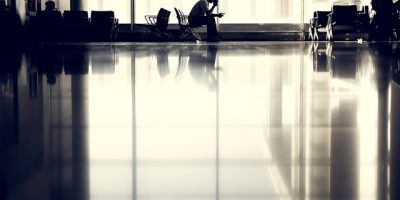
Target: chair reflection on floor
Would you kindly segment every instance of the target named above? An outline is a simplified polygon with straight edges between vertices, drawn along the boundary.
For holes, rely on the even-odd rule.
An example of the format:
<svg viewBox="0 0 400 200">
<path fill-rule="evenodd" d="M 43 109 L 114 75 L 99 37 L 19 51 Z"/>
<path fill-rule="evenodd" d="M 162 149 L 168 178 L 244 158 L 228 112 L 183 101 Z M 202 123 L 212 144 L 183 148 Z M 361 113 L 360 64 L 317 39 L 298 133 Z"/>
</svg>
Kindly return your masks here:
<svg viewBox="0 0 400 200">
<path fill-rule="evenodd" d="M 109 46 L 105 47 L 101 47 L 100 49 L 95 49 L 90 51 L 89 56 L 91 64 L 92 73 L 95 74 L 112 74 L 115 72 L 115 68 L 118 63 L 118 58 L 117 53 L 114 46 Z"/>
<path fill-rule="evenodd" d="M 358 64 L 360 61 L 359 56 L 360 58 L 360 55 L 357 51 L 357 47 L 354 47 L 354 45 L 349 45 L 345 43 L 335 44 L 337 43 L 333 43 L 329 46 L 328 47 L 327 51 L 328 59 L 328 66 L 331 70 L 332 77 L 335 78 L 353 79 L 356 78 L 356 73 L 358 68 Z"/>
<path fill-rule="evenodd" d="M 166 49 L 158 49 L 157 51 L 156 49 L 157 59 L 157 67 L 159 75 L 163 78 L 164 77 L 170 74 L 170 69 L 169 64 L 168 53 Z"/>
<path fill-rule="evenodd" d="M 155 66 L 157 67 L 157 71 L 160 77 L 163 78 L 167 77 L 170 74 L 171 70 L 169 64 L 169 55 L 171 51 L 172 50 L 167 47 L 166 49 L 165 47 L 163 48 L 157 46 L 148 51 L 150 52 L 147 56 L 148 60 L 147 62 L 147 66 L 149 71 L 153 69 L 154 65 Z"/>
<path fill-rule="evenodd" d="M 311 54 L 313 63 L 313 71 L 316 72 L 328 72 L 329 70 L 328 59 L 330 59 L 327 54 L 327 51 L 330 45 L 330 43 L 316 43 L 312 44 Z"/>
<path fill-rule="evenodd" d="M 190 53 L 189 52 L 193 49 L 189 48 L 191 46 L 182 46 L 184 47 L 180 47 L 179 50 L 178 64 L 176 72 L 175 77 L 179 77 L 187 67 L 188 63 L 188 61 Z"/>
<path fill-rule="evenodd" d="M 80 75 L 89 73 L 88 72 L 89 66 L 89 62 L 88 55 L 87 51 L 82 50 L 76 51 L 70 50 L 62 53 L 63 57 L 64 69 L 65 74 Z"/>
</svg>

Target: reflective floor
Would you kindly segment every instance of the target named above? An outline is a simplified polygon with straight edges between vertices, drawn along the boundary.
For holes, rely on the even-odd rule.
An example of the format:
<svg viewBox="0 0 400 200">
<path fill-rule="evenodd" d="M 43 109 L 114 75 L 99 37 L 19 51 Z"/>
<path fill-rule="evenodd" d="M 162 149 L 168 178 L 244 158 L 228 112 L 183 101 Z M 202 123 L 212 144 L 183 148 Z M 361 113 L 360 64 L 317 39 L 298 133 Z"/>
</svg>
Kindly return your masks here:
<svg viewBox="0 0 400 200">
<path fill-rule="evenodd" d="M 322 199 L 400 199 L 400 140 L 399 135 L 400 103 L 400 43 L 370 43 L 340 42 L 336 43 L 288 42 L 223 42 L 217 43 L 130 43 L 81 45 L 73 44 L 46 45 L 19 52 L 9 52 L 0 54 L 0 200 L 82 200 L 91 199 L 185 200 Z"/>
</svg>

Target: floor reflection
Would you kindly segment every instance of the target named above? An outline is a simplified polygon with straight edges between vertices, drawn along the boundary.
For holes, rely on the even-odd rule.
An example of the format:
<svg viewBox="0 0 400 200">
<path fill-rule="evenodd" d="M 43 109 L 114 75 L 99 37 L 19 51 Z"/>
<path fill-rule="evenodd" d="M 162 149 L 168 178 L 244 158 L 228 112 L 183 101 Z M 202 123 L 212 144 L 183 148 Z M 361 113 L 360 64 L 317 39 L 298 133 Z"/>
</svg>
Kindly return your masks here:
<svg viewBox="0 0 400 200">
<path fill-rule="evenodd" d="M 400 164 L 398 129 L 400 88 L 400 48 L 397 43 L 365 43 L 343 42 L 333 43 L 285 42 L 241 42 L 237 43 L 202 44 L 180 43 L 144 43 L 76 45 L 72 44 L 45 46 L 29 51 L 1 53 L 0 58 L 0 161 L 0 199 L 207 199 L 400 199 L 398 168 Z"/>
</svg>

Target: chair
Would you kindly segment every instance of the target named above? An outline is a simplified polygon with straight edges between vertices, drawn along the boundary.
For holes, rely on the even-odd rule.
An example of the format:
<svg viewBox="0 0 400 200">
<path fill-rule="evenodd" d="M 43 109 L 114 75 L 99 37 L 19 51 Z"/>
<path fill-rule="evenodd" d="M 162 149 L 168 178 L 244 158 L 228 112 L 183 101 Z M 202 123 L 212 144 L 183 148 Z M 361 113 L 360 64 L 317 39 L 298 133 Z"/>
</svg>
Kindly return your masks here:
<svg viewBox="0 0 400 200">
<path fill-rule="evenodd" d="M 343 33 L 356 33 L 360 31 L 360 23 L 358 17 L 357 6 L 355 5 L 334 5 L 332 8 L 332 12 L 328 15 L 327 30 L 327 40 L 333 40 L 334 38 L 334 34 Z"/>
<path fill-rule="evenodd" d="M 64 11 L 63 15 L 63 19 L 65 28 L 65 37 L 67 40 L 80 41 L 84 40 L 83 41 L 87 40 L 89 31 L 89 23 L 88 12 L 86 11 Z"/>
<path fill-rule="evenodd" d="M 161 7 L 157 15 L 146 15 L 145 18 L 147 25 L 145 25 L 147 29 L 145 33 L 143 34 L 142 38 L 146 38 L 151 34 L 153 34 L 158 37 L 162 39 L 172 40 L 175 38 L 167 31 L 169 20 L 169 19 L 171 12 Z"/>
<path fill-rule="evenodd" d="M 330 11 L 315 11 L 314 14 L 313 18 L 310 21 L 309 35 L 309 39 L 315 40 L 319 40 L 319 33 L 322 32 L 326 32 L 327 25 L 328 19 L 328 13 L 329 15 Z"/>
<path fill-rule="evenodd" d="M 194 27 L 190 26 L 188 19 L 188 16 L 183 14 L 183 13 L 180 9 L 174 8 L 176 13 L 177 18 L 180 29 L 181 35 L 180 33 L 179 39 L 184 39 L 187 37 L 191 36 L 195 38 L 197 40 L 201 40 L 201 38 L 199 34 L 193 29 L 199 27 Z"/>
<path fill-rule="evenodd" d="M 55 11 L 47 12 L 40 11 L 37 15 L 35 20 L 36 20 L 35 28 L 37 28 L 41 41 L 59 41 L 62 37 L 64 25 L 62 18 L 62 15 L 60 11 Z"/>
<path fill-rule="evenodd" d="M 106 41 L 114 40 L 117 38 L 118 28 L 118 22 L 119 20 L 114 16 L 114 12 L 112 11 L 91 11 L 90 26 L 91 39 L 95 40 Z"/>
</svg>

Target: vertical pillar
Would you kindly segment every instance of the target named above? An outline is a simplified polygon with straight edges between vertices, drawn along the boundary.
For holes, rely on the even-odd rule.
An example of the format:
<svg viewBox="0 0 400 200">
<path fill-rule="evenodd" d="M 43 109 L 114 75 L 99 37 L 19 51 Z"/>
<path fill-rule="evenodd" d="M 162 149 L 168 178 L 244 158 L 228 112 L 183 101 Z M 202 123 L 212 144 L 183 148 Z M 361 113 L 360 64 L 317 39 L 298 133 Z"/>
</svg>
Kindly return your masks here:
<svg viewBox="0 0 400 200">
<path fill-rule="evenodd" d="M 85 93 L 87 77 L 84 75 L 72 75 L 71 79 L 72 101 L 72 156 L 73 160 L 72 169 L 73 192 L 75 200 L 84 200 L 89 198 L 88 190 L 88 168 L 87 135 L 87 131 L 88 127 L 87 120 L 86 94 Z"/>
<path fill-rule="evenodd" d="M 399 189 L 400 185 L 400 174 L 399 170 L 400 162 L 400 133 L 399 135 L 400 124 L 397 122 L 400 117 L 400 105 L 397 103 L 400 97 L 400 87 L 395 84 L 391 84 L 391 97 L 390 102 L 391 100 L 390 115 L 390 127 L 389 131 L 390 137 L 390 190 L 390 200 L 400 199 L 400 193 Z"/>
<path fill-rule="evenodd" d="M 85 10 L 84 7 L 84 0 L 70 0 L 70 10 Z"/>
</svg>

